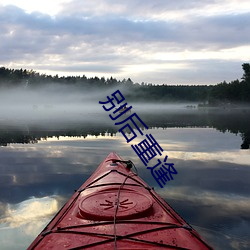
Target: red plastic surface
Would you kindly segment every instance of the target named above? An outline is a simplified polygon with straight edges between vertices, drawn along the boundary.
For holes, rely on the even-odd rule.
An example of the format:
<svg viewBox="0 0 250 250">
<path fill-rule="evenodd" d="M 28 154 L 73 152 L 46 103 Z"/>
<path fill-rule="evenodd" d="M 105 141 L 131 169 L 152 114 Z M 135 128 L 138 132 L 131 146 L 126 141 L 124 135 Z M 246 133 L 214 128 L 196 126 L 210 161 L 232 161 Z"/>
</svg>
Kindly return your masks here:
<svg viewBox="0 0 250 250">
<path fill-rule="evenodd" d="M 151 208 L 153 203 L 151 199 L 148 195 L 141 193 L 128 189 L 120 189 L 119 202 L 117 201 L 119 189 L 108 189 L 88 195 L 79 201 L 79 206 L 80 214 L 84 217 L 90 217 L 94 220 L 113 220 L 114 218 L 115 210 L 117 209 L 116 218 L 119 219 L 130 219 L 136 217 L 141 216 L 147 212 Z M 118 210 L 117 208 L 118 204 Z"/>
<path fill-rule="evenodd" d="M 104 161 L 99 166 L 93 174 L 78 190 L 34 241 L 28 249 L 102 249 L 189 249 L 195 250 L 202 249 L 213 249 L 205 242 L 204 242 L 197 232 L 191 227 L 163 200 L 141 179 L 130 170 L 124 163 L 118 162 L 114 164 L 114 160 L 123 160 L 115 153 L 110 153 Z"/>
</svg>

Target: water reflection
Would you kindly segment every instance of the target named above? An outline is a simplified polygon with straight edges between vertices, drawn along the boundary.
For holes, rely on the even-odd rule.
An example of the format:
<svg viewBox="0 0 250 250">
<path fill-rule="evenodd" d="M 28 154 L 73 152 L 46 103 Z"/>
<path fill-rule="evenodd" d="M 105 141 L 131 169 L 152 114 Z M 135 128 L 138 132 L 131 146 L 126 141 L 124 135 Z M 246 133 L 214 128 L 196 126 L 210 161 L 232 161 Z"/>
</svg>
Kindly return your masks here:
<svg viewBox="0 0 250 250">
<path fill-rule="evenodd" d="M 169 157 L 178 171 L 178 175 L 162 189 L 158 187 L 156 182 L 121 134 L 117 133 L 118 128 L 112 125 L 111 120 L 102 123 L 84 124 L 76 122 L 72 123 L 51 123 L 47 126 L 29 125 L 28 129 L 24 130 L 16 127 L 10 127 L 5 130 L 1 129 L 1 139 L 4 133 L 7 147 L 0 147 L 0 240 L 2 249 L 25 249 L 58 209 L 91 174 L 110 151 L 114 150 L 125 159 L 131 159 L 137 167 L 140 175 L 148 184 L 155 187 L 157 192 L 168 202 L 217 249 L 250 249 L 250 200 L 249 196 L 250 160 L 249 150 L 240 150 L 243 132 L 246 136 L 250 123 L 247 117 L 243 122 L 236 114 L 226 118 L 221 114 L 209 115 L 205 112 L 198 113 L 195 111 L 185 115 L 181 113 L 160 113 L 149 116 L 145 113 L 139 113 L 141 118 L 151 128 L 145 133 L 153 135 Z M 32 136 L 34 144 L 24 144 L 16 143 L 15 138 L 22 138 L 21 135 Z M 134 145 L 144 138 L 139 136 L 133 141 Z M 238 118 L 238 125 L 234 121 Z"/>
<path fill-rule="evenodd" d="M 8 203 L 4 205 L 3 213 L 0 219 L 0 240 L 2 249 L 22 249 L 30 244 L 30 239 L 36 237 L 38 230 L 42 230 L 46 224 L 47 220 L 51 219 L 54 215 L 60 208 L 63 205 L 59 203 L 61 197 L 50 196 L 52 197 L 34 198 L 34 197 L 16 204 L 12 204 Z"/>
<path fill-rule="evenodd" d="M 88 135 L 103 136 L 108 132 L 111 136 L 116 134 L 120 127 L 114 125 L 114 123 L 105 112 L 92 114 L 88 113 L 84 115 L 76 116 L 71 120 L 64 121 L 52 120 L 54 119 L 36 122 L 30 122 L 19 120 L 18 123 L 12 121 L 0 123 L 0 146 L 6 146 L 11 143 L 36 143 L 40 140 L 50 138 L 55 136 L 60 138 L 60 136 L 83 137 L 87 137 Z M 159 109 L 152 112 L 152 110 L 145 111 L 145 109 L 141 110 L 139 107 L 134 109 L 140 117 L 146 124 L 150 128 L 166 128 L 179 127 L 183 128 L 188 127 L 207 127 L 214 128 L 224 133 L 228 131 L 233 134 L 240 135 L 242 140 L 238 148 L 245 149 L 249 149 L 250 141 L 250 109 L 240 110 L 204 110 L 200 109 L 190 110 L 180 109 L 172 111 L 170 110 Z M 143 128 L 139 122 L 138 127 Z"/>
<path fill-rule="evenodd" d="M 5 225 L 9 225 L 9 227 L 14 228 L 19 227 L 25 224 L 31 224 L 31 221 L 35 222 L 36 220 L 41 223 L 42 218 L 52 215 L 57 212 L 59 208 L 57 200 L 52 196 L 50 197 L 36 198 L 34 197 L 16 204 L 7 204 L 4 210 L 5 214 L 4 218 L 0 220 L 1 223 Z M 25 231 L 25 233 L 32 233 L 28 227 L 27 227 Z"/>
</svg>

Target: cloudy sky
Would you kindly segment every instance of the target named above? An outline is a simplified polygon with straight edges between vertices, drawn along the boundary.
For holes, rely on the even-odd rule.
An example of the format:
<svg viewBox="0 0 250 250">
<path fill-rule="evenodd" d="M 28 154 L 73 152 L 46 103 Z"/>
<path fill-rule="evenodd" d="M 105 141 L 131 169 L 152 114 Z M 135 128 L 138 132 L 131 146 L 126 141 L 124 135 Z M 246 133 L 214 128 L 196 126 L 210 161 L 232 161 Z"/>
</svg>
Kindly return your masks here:
<svg viewBox="0 0 250 250">
<path fill-rule="evenodd" d="M 112 0 L 45 0 L 41 1 L 27 0 L 0 0 L 0 66 L 11 68 L 21 68 L 32 69 L 41 73 L 64 75 L 80 75 L 104 77 L 112 76 L 121 79 L 130 77 L 134 82 L 150 82 L 156 84 L 215 84 L 224 80 L 229 81 L 241 78 L 243 73 L 241 67 L 242 63 L 250 61 L 250 0 L 244 0 L 126 0 L 122 1 Z"/>
</svg>

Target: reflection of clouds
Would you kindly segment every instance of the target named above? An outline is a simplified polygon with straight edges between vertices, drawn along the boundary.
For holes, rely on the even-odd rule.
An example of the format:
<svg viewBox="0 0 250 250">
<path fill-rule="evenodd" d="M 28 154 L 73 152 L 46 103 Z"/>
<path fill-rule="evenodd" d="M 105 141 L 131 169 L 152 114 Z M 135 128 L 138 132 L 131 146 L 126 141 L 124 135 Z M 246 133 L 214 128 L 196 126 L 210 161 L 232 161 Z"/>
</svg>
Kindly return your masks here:
<svg viewBox="0 0 250 250">
<path fill-rule="evenodd" d="M 250 200 L 249 196 L 243 196 L 230 193 L 212 192 L 206 191 L 199 189 L 193 189 L 187 186 L 185 187 L 174 187 L 168 186 L 167 190 L 161 189 L 156 189 L 157 193 L 161 195 L 161 197 L 171 204 L 186 220 L 194 226 L 197 230 L 207 241 L 212 243 L 215 249 L 250 249 L 250 213 L 249 215 L 250 207 Z"/>
<path fill-rule="evenodd" d="M 0 202 L 0 221 L 1 219 L 4 215 L 6 210 L 6 205 L 7 207 L 6 203 Z"/>
<path fill-rule="evenodd" d="M 250 242 L 249 238 L 244 238 L 236 236 L 233 232 L 228 233 L 230 232 L 225 233 L 205 228 L 198 226 L 195 225 L 194 227 L 205 240 L 210 243 L 212 242 L 212 247 L 213 245 L 214 249 L 219 249 L 223 250 L 225 249 L 230 250 L 228 249 L 237 250 L 246 249 L 250 249 Z M 247 227 L 242 228 L 242 226 L 237 227 L 237 225 L 235 225 L 234 230 L 238 230 L 236 232 L 242 231 L 245 230 L 245 232 L 249 232 L 250 228 L 250 225 Z"/>
<path fill-rule="evenodd" d="M 209 207 L 216 206 L 221 208 L 217 212 L 215 216 L 232 214 L 239 215 L 245 214 L 249 216 L 250 206 L 250 198 L 230 193 L 228 194 L 216 192 L 203 191 L 199 189 L 196 191 L 188 187 L 170 187 L 169 185 L 167 192 L 163 189 L 157 189 L 157 193 L 165 200 L 171 199 L 178 200 L 184 202 L 188 204 L 192 203 L 197 205 L 198 204 L 201 206 L 211 206 Z"/>
<path fill-rule="evenodd" d="M 229 151 L 207 152 L 187 152 L 173 151 L 169 152 L 169 157 L 173 158 L 174 159 L 193 160 L 206 161 L 218 161 L 222 162 L 238 164 L 250 166 L 250 156 L 248 151 L 239 150 L 235 150 L 233 151 Z"/>
<path fill-rule="evenodd" d="M 158 143 L 164 150 L 163 154 L 169 156 L 169 159 L 198 160 L 203 161 L 220 161 L 232 163 L 245 165 L 249 165 L 250 159 L 249 151 L 235 150 L 235 145 L 240 145 L 242 140 L 240 136 L 236 136 L 228 132 L 226 133 L 222 133 L 212 128 L 174 128 L 160 129 L 162 128 L 154 129 L 143 130 L 144 134 L 142 137 L 138 132 L 138 136 L 129 144 L 135 145 L 140 143 L 145 138 L 145 134 L 152 134 Z M 121 137 L 123 144 L 127 144 L 125 139 Z"/>
<path fill-rule="evenodd" d="M 3 224 L 7 225 L 12 228 L 19 227 L 25 224 L 26 224 L 26 233 L 34 234 L 33 233 L 33 227 L 37 222 L 41 221 L 41 219 L 49 217 L 54 214 L 58 211 L 58 202 L 55 197 L 45 197 L 41 198 L 33 198 L 14 205 L 10 204 L 6 205 L 5 216 L 0 219 L 0 223 L 5 223 Z"/>
<path fill-rule="evenodd" d="M 80 186 L 82 177 L 82 182 L 93 173 L 97 167 L 112 150 L 116 150 L 121 156 L 125 156 L 131 154 L 131 148 L 127 145 L 119 142 L 126 140 L 120 136 L 111 137 L 107 135 L 105 137 L 91 138 L 78 138 L 72 137 L 65 140 L 45 141 L 34 144 L 28 144 L 24 146 L 19 144 L 13 144 L 3 150 L 7 152 L 0 152 L 0 156 L 1 160 L 0 164 L 1 170 L 1 180 L 0 185 L 3 189 L 0 195 L 0 199 L 3 199 L 11 203 L 15 203 L 25 199 L 32 195 L 38 195 L 42 192 L 43 195 L 47 195 L 65 192 L 65 190 L 71 190 Z M 13 188 L 18 188 L 22 187 L 24 189 L 29 186 L 33 188 L 33 193 L 30 189 L 24 193 L 18 195 L 8 196 L 9 192 L 14 192 Z M 60 191 L 57 190 L 60 186 Z"/>
<path fill-rule="evenodd" d="M 122 146 L 118 137 L 110 137 L 91 139 L 93 138 L 74 138 L 63 140 L 53 140 L 39 143 L 35 145 L 26 145 L 14 144 L 10 146 L 11 152 L 8 161 L 10 160 L 13 166 L 12 170 L 6 168 L 6 174 L 12 175 L 12 171 L 17 172 L 14 168 L 21 164 L 29 170 L 28 175 L 32 175 L 30 173 L 42 175 L 46 173 L 53 174 L 53 173 L 60 174 L 88 173 L 98 166 L 98 165 L 107 155 L 110 151 L 115 150 L 119 151 Z M 14 180 L 18 182 L 18 179 L 12 179 L 12 185 Z M 96 165 L 92 166 L 94 162 Z M 3 165 L 7 165 L 7 161 L 6 163 Z"/>
<path fill-rule="evenodd" d="M 184 127 L 186 128 L 168 128 L 164 130 L 160 129 L 155 130 L 151 133 L 157 135 L 155 136 L 159 138 L 158 143 L 163 146 L 165 150 L 171 150 L 176 147 L 180 148 L 180 151 L 207 152 L 216 152 L 221 150 L 225 151 L 235 149 L 235 145 L 241 145 L 243 139 L 239 135 L 237 136 L 228 132 L 222 133 L 212 128 L 190 128 Z M 156 134 L 159 133 L 159 135 Z"/>
<path fill-rule="evenodd" d="M 61 204 L 61 198 L 56 196 L 49 197 L 37 198 L 32 198 L 24 201 L 15 205 L 11 204 L 4 204 L 5 214 L 0 219 L 0 235 L 1 249 L 25 249 L 43 229 L 47 223 L 51 220 L 53 215 L 58 211 Z"/>
</svg>

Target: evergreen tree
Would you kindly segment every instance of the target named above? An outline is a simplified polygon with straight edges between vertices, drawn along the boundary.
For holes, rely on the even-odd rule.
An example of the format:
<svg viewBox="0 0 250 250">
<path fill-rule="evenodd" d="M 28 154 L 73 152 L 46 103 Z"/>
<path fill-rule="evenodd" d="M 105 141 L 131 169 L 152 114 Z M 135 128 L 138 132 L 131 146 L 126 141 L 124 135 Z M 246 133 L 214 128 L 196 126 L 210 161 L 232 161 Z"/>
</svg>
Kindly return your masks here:
<svg viewBox="0 0 250 250">
<path fill-rule="evenodd" d="M 245 63 L 241 65 L 243 66 L 242 67 L 244 72 L 243 77 L 242 76 L 243 81 L 248 82 L 250 82 L 250 64 L 249 63 Z"/>
</svg>

